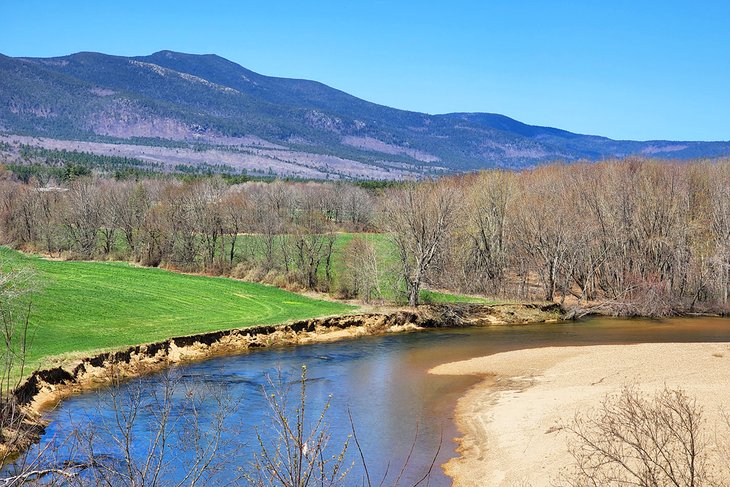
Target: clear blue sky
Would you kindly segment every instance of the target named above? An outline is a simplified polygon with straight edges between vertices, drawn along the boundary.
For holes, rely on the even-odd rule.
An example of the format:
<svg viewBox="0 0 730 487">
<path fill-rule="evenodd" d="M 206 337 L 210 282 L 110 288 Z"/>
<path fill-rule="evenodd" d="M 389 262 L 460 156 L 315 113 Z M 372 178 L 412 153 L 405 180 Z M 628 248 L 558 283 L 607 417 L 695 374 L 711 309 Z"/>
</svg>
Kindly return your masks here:
<svg viewBox="0 0 730 487">
<path fill-rule="evenodd" d="M 717 140 L 730 140 L 730 1 L 601 1 L 453 0 L 439 2 L 390 0 L 346 1 L 291 0 L 227 1 L 143 1 L 5 0 L 0 7 L 0 52 L 12 56 L 55 56 L 80 51 L 95 51 L 124 55 L 142 55 L 165 49 L 196 53 L 216 53 L 262 74 L 315 79 L 360 97 L 389 106 L 425 112 L 480 111 L 501 113 L 522 121 L 618 138 Z"/>
</svg>

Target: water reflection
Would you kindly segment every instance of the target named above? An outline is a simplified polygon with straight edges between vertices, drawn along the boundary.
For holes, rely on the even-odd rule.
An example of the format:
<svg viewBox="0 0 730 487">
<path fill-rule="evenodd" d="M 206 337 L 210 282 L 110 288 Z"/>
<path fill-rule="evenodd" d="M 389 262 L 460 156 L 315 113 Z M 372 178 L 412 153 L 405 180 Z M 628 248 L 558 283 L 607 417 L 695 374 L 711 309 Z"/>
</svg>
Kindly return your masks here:
<svg viewBox="0 0 730 487">
<path fill-rule="evenodd" d="M 410 485 L 417 481 L 432 462 L 442 437 L 444 442 L 436 462 L 440 465 L 455 454 L 452 440 L 457 434 L 451 418 L 455 402 L 478 378 L 430 376 L 425 371 L 441 363 L 517 349 L 548 346 L 656 342 L 685 342 L 730 341 L 730 319 L 693 318 L 660 321 L 595 319 L 577 323 L 500 328 L 431 331 L 280 349 L 256 351 L 242 355 L 217 358 L 204 362 L 175 368 L 171 374 L 189 387 L 220 389 L 241 404 L 226 426 L 228 439 L 235 439 L 235 447 L 223 450 L 225 457 L 245 467 L 258 449 L 254 426 L 264 435 L 271 435 L 269 409 L 261 391 L 267 376 L 275 376 L 280 370 L 290 381 L 295 381 L 303 364 L 309 369 L 308 396 L 310 411 L 318 412 L 332 394 L 331 407 L 327 414 L 333 444 L 341 444 L 350 432 L 348 410 L 352 413 L 371 477 L 378 480 L 388 468 L 398 471 L 409 452 L 416 430 L 418 434 L 415 451 L 401 485 Z M 39 448 L 58 441 L 62 454 L 72 455 L 64 446 L 74 427 L 113 421 L 113 410 L 107 407 L 111 394 L 108 390 L 78 396 L 65 401 L 49 416 L 53 420 Z M 153 400 L 142 411 L 142 419 L 135 427 L 135 454 L 141 455 L 150 441 L 149 425 L 157 413 Z M 164 385 L 161 374 L 140 379 L 146 394 L 163 394 Z M 191 415 L 184 400 L 185 390 L 175 391 L 173 414 L 180 418 Z M 450 485 L 449 481 L 437 467 L 429 485 Z M 201 413 L 211 412 L 217 404 L 211 396 L 200 403 Z M 188 438 L 173 435 L 174 449 L 183 452 Z M 351 474 L 353 479 L 361 478 L 362 470 L 356 465 Z M 125 383 L 116 390 L 120 393 L 129 392 L 133 385 Z M 347 462 L 356 462 L 357 454 L 352 448 Z M 231 472 L 228 481 L 238 473 Z"/>
</svg>

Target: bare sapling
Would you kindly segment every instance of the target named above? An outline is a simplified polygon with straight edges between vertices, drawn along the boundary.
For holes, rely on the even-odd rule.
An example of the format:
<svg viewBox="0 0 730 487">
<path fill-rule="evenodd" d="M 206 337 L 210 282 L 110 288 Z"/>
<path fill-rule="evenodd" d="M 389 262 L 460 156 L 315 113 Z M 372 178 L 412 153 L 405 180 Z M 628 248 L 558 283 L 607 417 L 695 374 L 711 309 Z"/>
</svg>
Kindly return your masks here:
<svg viewBox="0 0 730 487">
<path fill-rule="evenodd" d="M 634 387 L 624 387 L 620 392 L 606 396 L 600 406 L 588 412 L 578 414 L 571 423 L 562 428 L 569 436 L 569 450 L 574 462 L 565 472 L 559 484 L 577 487 L 593 486 L 690 487 L 727 485 L 728 471 L 722 465 L 722 450 L 717 445 L 727 445 L 727 436 L 713 443 L 703 410 L 694 399 L 681 390 L 663 389 L 653 395 L 644 394 Z"/>
</svg>

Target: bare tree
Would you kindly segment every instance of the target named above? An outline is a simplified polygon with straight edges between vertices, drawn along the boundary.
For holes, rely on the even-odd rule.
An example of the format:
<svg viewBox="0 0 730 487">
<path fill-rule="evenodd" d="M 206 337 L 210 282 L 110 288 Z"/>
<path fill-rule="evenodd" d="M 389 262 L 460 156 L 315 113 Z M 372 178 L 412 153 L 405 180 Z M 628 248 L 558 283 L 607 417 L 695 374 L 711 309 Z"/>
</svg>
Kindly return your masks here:
<svg viewBox="0 0 730 487">
<path fill-rule="evenodd" d="M 480 288 L 496 292 L 504 289 L 508 258 L 507 227 L 507 209 L 513 190 L 514 176 L 508 172 L 496 171 L 482 173 L 470 188 L 467 231 L 468 239 L 468 254 L 464 264 L 468 269 L 469 276 Z"/>
<path fill-rule="evenodd" d="M 348 185 L 342 185 L 339 189 L 341 193 L 343 210 L 343 220 L 349 223 L 352 230 L 360 231 L 370 227 L 372 221 L 372 217 L 375 200 L 367 191 L 356 186 Z"/>
<path fill-rule="evenodd" d="M 93 423 L 69 421 L 75 427 L 69 437 L 52 439 L 41 450 L 22 457 L 22 466 L 17 462 L 4 471 L 8 476 L 0 480 L 1 485 L 18 485 L 36 481 L 42 485 L 151 487 L 165 485 L 183 486 L 235 484 L 241 479 L 230 457 L 221 452 L 233 446 L 238 436 L 230 421 L 239 405 L 223 389 L 196 382 L 185 382 L 166 373 L 158 387 L 148 388 L 140 379 L 123 387 L 117 382 L 109 389 L 93 414 L 96 419 Z"/>
<path fill-rule="evenodd" d="M 36 188 L 36 197 L 35 218 L 38 236 L 41 242 L 41 247 L 50 254 L 56 253 L 60 253 L 61 243 L 61 236 L 63 233 L 60 229 L 61 225 L 60 218 L 66 211 L 67 199 L 65 198 L 66 194 L 66 188 L 53 187 Z"/>
<path fill-rule="evenodd" d="M 199 215 L 204 211 L 205 201 L 196 191 L 192 184 L 167 186 L 162 194 L 160 203 L 161 211 L 159 215 L 165 222 L 167 227 L 170 231 L 170 250 L 169 261 L 175 265 L 187 270 L 194 269 L 197 257 L 206 257 L 200 254 L 201 245 Z"/>
<path fill-rule="evenodd" d="M 712 219 L 711 223 L 712 235 L 714 239 L 714 250 L 712 261 L 715 277 L 715 284 L 719 300 L 726 306 L 730 301 L 730 164 L 722 166 L 720 165 L 709 168 L 713 177 L 710 186 L 711 210 Z"/>
<path fill-rule="evenodd" d="M 15 392 L 27 373 L 27 362 L 28 352 L 31 347 L 35 330 L 31 327 L 30 320 L 34 293 L 38 291 L 38 279 L 32 271 L 26 268 L 11 268 L 0 262 L 0 335 L 2 342 L 0 353 L 2 364 L 0 371 L 0 465 L 4 465 L 16 457 L 18 453 L 31 446 L 42 426 L 40 420 L 18 402 Z M 15 471 L 21 476 L 33 471 L 36 466 L 33 462 L 16 462 Z"/>
<path fill-rule="evenodd" d="M 33 243 L 36 236 L 35 227 L 35 216 L 34 193 L 38 189 L 36 185 L 21 185 L 8 181 L 0 181 L 0 199 L 3 228 L 3 240 L 7 243 L 11 243 L 22 247 Z"/>
<path fill-rule="evenodd" d="M 88 177 L 76 180 L 72 183 L 68 195 L 68 207 L 63 219 L 64 225 L 76 251 L 82 258 L 91 258 L 96 250 L 98 236 L 102 221 L 102 203 L 99 190 L 94 180 Z"/>
<path fill-rule="evenodd" d="M 169 257 L 172 251 L 173 244 L 174 240 L 171 221 L 165 203 L 161 202 L 160 204 L 153 206 L 150 210 L 146 212 L 140 226 L 137 240 L 137 252 L 139 261 L 144 265 L 156 267 L 160 265 L 164 259 Z"/>
<path fill-rule="evenodd" d="M 657 487 L 661 486 L 692 487 L 706 485 L 720 485 L 711 470 L 714 458 L 710 447 L 702 409 L 696 402 L 681 390 L 663 389 L 650 398 L 632 387 L 625 387 L 619 393 L 608 395 L 599 408 L 577 416 L 572 423 L 563 428 L 570 434 L 570 451 L 575 463 L 565 474 L 563 479 L 568 486 L 624 486 Z"/>
<path fill-rule="evenodd" d="M 357 297 L 368 303 L 374 298 L 382 298 L 381 282 L 383 274 L 377 251 L 372 242 L 366 237 L 357 236 L 347 243 L 343 252 L 343 263 L 344 271 L 341 277 L 340 290 L 347 296 Z"/>
<path fill-rule="evenodd" d="M 251 214 L 253 209 L 248 195 L 239 187 L 233 187 L 225 195 L 221 205 L 224 210 L 223 219 L 225 232 L 228 236 L 229 242 L 229 261 L 231 266 L 233 265 L 237 250 L 237 244 L 239 236 L 248 227 L 252 226 L 252 218 Z"/>
<path fill-rule="evenodd" d="M 423 182 L 418 184 L 409 184 L 404 188 L 393 191 L 386 200 L 383 215 L 383 225 L 390 233 L 398 249 L 402 273 L 410 307 L 419 305 L 420 292 L 430 266 L 438 255 L 445 250 L 444 244 L 448 235 L 457 224 L 457 200 L 455 191 L 447 184 L 440 184 L 433 182 Z"/>
<path fill-rule="evenodd" d="M 332 254 L 336 237 L 332 231 L 332 222 L 321 209 L 321 203 L 325 194 L 319 186 L 314 185 L 298 188 L 296 205 L 297 209 L 296 215 L 292 220 L 292 238 L 295 251 L 295 259 L 302 284 L 309 289 L 320 288 L 324 290 L 328 289 L 331 281 Z M 324 279 L 323 284 L 319 274 L 324 265 Z"/>
<path fill-rule="evenodd" d="M 288 273 L 289 262 L 286 233 L 292 216 L 293 198 L 292 192 L 288 185 L 280 181 L 269 184 L 258 183 L 246 186 L 253 205 L 253 228 L 262 236 L 264 260 L 263 264 L 264 270 L 270 270 L 277 266 L 277 248 L 283 255 L 283 266 Z"/>
<path fill-rule="evenodd" d="M 325 417 L 330 404 L 328 400 L 320 414 L 312 424 L 308 426 L 306 413 L 307 399 L 306 391 L 307 371 L 306 366 L 302 366 L 298 404 L 292 409 L 288 402 L 290 393 L 280 374 L 276 380 L 269 378 L 269 386 L 264 392 L 272 412 L 271 427 L 277 432 L 273 445 L 269 443 L 257 432 L 260 450 L 252 462 L 251 471 L 246 476 L 250 483 L 257 486 L 304 487 L 315 485 L 330 487 L 344 485 L 349 468 L 345 463 L 345 457 L 349 444 L 349 439 L 331 453 L 330 437 Z"/>
<path fill-rule="evenodd" d="M 416 303 L 422 286 L 431 285 L 459 292 L 489 292 L 509 297 L 554 299 L 583 310 L 626 315 L 662 315 L 685 312 L 730 312 L 730 161 L 696 161 L 690 164 L 629 158 L 595 164 L 551 165 L 518 172 L 493 171 L 369 190 L 347 183 L 257 182 L 226 189 L 222 180 L 213 178 L 185 183 L 171 179 L 149 180 L 134 184 L 95 177 L 77 179 L 60 188 L 5 179 L 0 180 L 0 239 L 21 249 L 71 254 L 85 258 L 131 258 L 147 265 L 171 265 L 186 270 L 228 272 L 282 286 L 293 284 L 327 291 L 337 279 L 330 274 L 341 254 L 334 251 L 336 232 L 377 231 L 391 235 L 399 255 L 399 270 L 389 273 L 412 305 Z M 121 233 L 127 245 L 116 245 Z M 383 210 L 373 219 L 373 207 Z M 240 233 L 255 234 L 241 239 Z"/>
<path fill-rule="evenodd" d="M 118 183 L 116 192 L 111 193 L 109 203 L 111 207 L 109 211 L 113 212 L 114 216 L 114 220 L 118 225 L 123 234 L 132 256 L 136 256 L 138 251 L 138 247 L 142 226 L 147 212 L 152 205 L 150 192 L 147 186 L 143 183 Z"/>
<path fill-rule="evenodd" d="M 118 214 L 115 210 L 115 202 L 119 201 L 123 196 L 119 194 L 121 189 L 118 185 L 105 182 L 100 186 L 99 204 L 100 202 L 100 221 L 101 225 L 100 232 L 103 238 L 102 245 L 102 251 L 104 256 L 109 256 L 116 247 L 116 236 L 121 224 Z"/>
<path fill-rule="evenodd" d="M 215 261 L 216 253 L 220 251 L 223 244 L 224 224 L 225 213 L 222 205 L 224 189 L 224 182 L 219 178 L 197 184 L 190 189 L 194 203 L 193 216 L 197 224 L 197 232 L 202 242 L 204 254 L 204 266 L 209 270 Z"/>
<path fill-rule="evenodd" d="M 519 197 L 513 200 L 513 211 L 515 215 L 512 228 L 513 236 L 523 255 L 532 262 L 533 268 L 539 274 L 543 287 L 545 301 L 552 301 L 555 295 L 560 275 L 568 249 L 569 239 L 567 231 L 570 218 L 567 206 L 562 199 L 564 195 L 564 180 L 554 174 L 561 166 L 539 168 L 534 172 L 520 175 L 521 193 Z"/>
</svg>

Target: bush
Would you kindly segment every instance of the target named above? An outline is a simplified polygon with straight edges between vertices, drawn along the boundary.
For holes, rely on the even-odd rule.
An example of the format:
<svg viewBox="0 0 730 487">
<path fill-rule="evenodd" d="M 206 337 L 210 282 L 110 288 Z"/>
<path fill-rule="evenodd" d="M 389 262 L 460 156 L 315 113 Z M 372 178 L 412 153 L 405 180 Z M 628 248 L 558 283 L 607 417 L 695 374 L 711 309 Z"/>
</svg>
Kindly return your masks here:
<svg viewBox="0 0 730 487">
<path fill-rule="evenodd" d="M 618 393 L 606 396 L 600 407 L 592 411 L 578 415 L 570 425 L 562 427 L 572 435 L 569 450 L 575 461 L 565 477 L 565 484 L 576 487 L 591 486 L 618 486 L 631 485 L 651 487 L 660 486 L 692 487 L 703 485 L 725 485 L 717 480 L 727 477 L 727 472 L 719 472 L 724 468 L 716 450 L 711 447 L 702 409 L 695 400 L 680 390 L 664 389 L 650 397 L 631 387 L 626 387 Z"/>
</svg>

